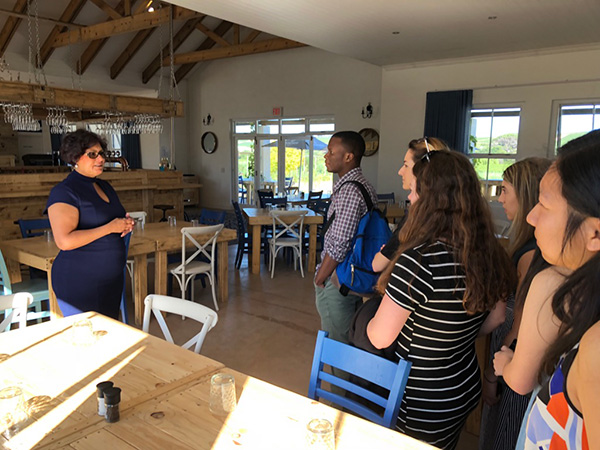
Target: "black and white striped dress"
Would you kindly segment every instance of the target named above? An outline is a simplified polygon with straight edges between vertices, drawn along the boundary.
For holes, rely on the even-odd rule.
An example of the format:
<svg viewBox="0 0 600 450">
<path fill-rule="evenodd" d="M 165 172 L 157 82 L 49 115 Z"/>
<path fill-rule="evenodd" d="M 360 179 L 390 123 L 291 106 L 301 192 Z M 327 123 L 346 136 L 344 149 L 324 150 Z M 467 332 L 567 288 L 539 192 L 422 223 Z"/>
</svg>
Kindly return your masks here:
<svg viewBox="0 0 600 450">
<path fill-rule="evenodd" d="M 396 355 L 412 362 L 412 367 L 401 405 L 397 426 L 399 431 L 441 448 L 454 449 L 467 415 L 477 406 L 481 392 L 480 375 L 474 345 L 479 330 L 487 314 L 467 315 L 462 303 L 465 289 L 463 266 L 455 260 L 451 247 L 441 241 L 405 251 L 397 262 L 386 290 L 387 295 L 400 306 L 411 312 L 398 338 Z"/>
</svg>

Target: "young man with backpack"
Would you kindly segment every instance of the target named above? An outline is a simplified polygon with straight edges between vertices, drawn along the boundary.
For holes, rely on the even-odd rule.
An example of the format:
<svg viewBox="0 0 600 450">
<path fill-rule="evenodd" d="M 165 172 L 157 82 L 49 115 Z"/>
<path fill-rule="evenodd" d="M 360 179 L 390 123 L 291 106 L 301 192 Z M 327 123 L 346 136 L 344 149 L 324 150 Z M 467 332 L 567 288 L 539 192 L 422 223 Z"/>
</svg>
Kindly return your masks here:
<svg viewBox="0 0 600 450">
<path fill-rule="evenodd" d="M 377 205 L 377 197 L 375 189 L 365 178 L 360 167 L 361 160 L 365 150 L 365 142 L 361 135 L 353 131 L 342 131 L 334 134 L 330 140 L 325 158 L 327 171 L 338 175 L 339 179 L 334 185 L 331 203 L 328 213 L 321 264 L 317 267 L 315 279 L 316 304 L 321 320 L 322 329 L 329 332 L 329 338 L 348 343 L 348 332 L 354 313 L 362 303 L 362 297 L 351 292 L 344 296 L 340 291 L 340 285 L 335 274 L 337 266 L 344 261 L 351 251 L 359 222 L 368 211 L 368 206 L 361 188 L 356 182 L 363 186 L 373 205 Z"/>
</svg>

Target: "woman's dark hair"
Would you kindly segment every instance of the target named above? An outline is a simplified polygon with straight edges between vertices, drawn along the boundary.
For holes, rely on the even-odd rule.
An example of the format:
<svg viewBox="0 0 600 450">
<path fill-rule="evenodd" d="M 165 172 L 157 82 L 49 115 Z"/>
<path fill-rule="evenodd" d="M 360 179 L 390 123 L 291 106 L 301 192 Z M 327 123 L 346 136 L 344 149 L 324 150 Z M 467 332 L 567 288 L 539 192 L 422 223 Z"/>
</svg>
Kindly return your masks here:
<svg viewBox="0 0 600 450">
<path fill-rule="evenodd" d="M 434 137 L 426 137 L 418 139 L 414 139 L 409 142 L 408 147 L 413 153 L 413 160 L 416 162 L 422 158 L 428 151 L 446 150 L 450 150 L 446 143 L 441 139 Z"/>
<path fill-rule="evenodd" d="M 66 134 L 63 138 L 60 150 L 61 159 L 68 164 L 75 165 L 81 156 L 91 147 L 99 143 L 103 151 L 107 151 L 107 145 L 105 139 L 94 133 L 83 129 L 79 129 L 74 132 Z"/>
<path fill-rule="evenodd" d="M 461 263 L 464 268 L 466 289 L 463 302 L 466 312 L 473 313 L 490 311 L 499 300 L 505 300 L 514 291 L 516 284 L 516 271 L 506 252 L 495 237 L 490 209 L 482 195 L 479 179 L 472 165 L 463 154 L 447 150 L 440 150 L 431 153 L 429 159 L 418 160 L 413 169 L 419 201 L 411 206 L 411 212 L 399 236 L 401 244 L 394 258 L 394 264 L 389 264 L 379 280 L 377 287 L 380 292 L 384 292 L 395 264 L 402 252 L 420 245 L 433 243 L 439 240 L 447 242 L 454 250 L 456 261 Z"/>
<path fill-rule="evenodd" d="M 542 373 L 552 374 L 561 355 L 570 350 L 590 327 L 600 320 L 600 252 L 598 252 L 569 276 L 554 295 L 552 302 L 553 313 L 561 322 L 559 335 L 546 351 L 541 368 Z M 561 190 L 568 206 L 568 217 L 562 246 L 564 251 L 580 228 L 583 222 L 589 218 L 600 218 L 600 132 L 596 131 L 568 143 L 568 147 L 560 150 L 555 168 L 561 181 Z"/>
</svg>

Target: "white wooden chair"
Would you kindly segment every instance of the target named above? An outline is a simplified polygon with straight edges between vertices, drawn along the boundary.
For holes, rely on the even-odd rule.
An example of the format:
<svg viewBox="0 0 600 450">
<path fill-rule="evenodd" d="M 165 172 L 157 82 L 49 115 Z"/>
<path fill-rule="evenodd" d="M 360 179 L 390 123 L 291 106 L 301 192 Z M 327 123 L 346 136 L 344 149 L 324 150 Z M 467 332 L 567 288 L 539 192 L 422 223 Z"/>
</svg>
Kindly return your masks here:
<svg viewBox="0 0 600 450">
<path fill-rule="evenodd" d="M 4 311 L 4 318 L 0 324 L 0 332 L 9 331 L 12 323 L 18 323 L 18 328 L 23 328 L 27 326 L 27 313 L 29 305 L 31 305 L 33 301 L 33 295 L 26 292 L 19 292 L 19 293 L 8 295 L 0 295 L 0 311 Z"/>
<path fill-rule="evenodd" d="M 215 254 L 217 237 L 224 227 L 223 223 L 211 226 L 185 227 L 181 229 L 182 237 L 182 253 L 181 262 L 170 264 L 167 269 L 177 280 L 181 289 L 181 298 L 185 299 L 186 291 L 189 284 L 192 280 L 190 301 L 194 299 L 194 285 L 193 281 L 196 276 L 200 274 L 206 275 L 211 286 L 213 300 L 215 308 L 218 312 L 218 306 L 215 288 Z M 195 245 L 195 251 L 191 255 L 185 247 Z M 203 256 L 205 260 L 196 260 L 198 256 Z M 204 243 L 198 242 L 207 239 Z"/>
<path fill-rule="evenodd" d="M 145 211 L 135 211 L 133 212 L 128 212 L 129 216 L 137 222 L 141 224 L 142 228 L 145 225 L 147 214 Z M 131 279 L 131 287 L 132 297 L 134 292 L 135 286 L 134 281 L 135 283 L 134 276 L 134 262 L 133 258 L 128 258 L 126 262 L 126 267 Z M 135 233 L 135 228 L 134 231 Z"/>
<path fill-rule="evenodd" d="M 271 253 L 270 257 L 271 279 L 274 275 L 275 261 L 278 251 L 283 248 L 292 248 L 299 262 L 302 277 L 304 277 L 302 262 L 302 249 L 303 227 L 304 218 L 308 211 L 306 210 L 293 210 L 287 211 L 271 210 L 270 214 L 273 220 L 273 225 L 272 238 L 269 239 Z M 296 260 L 294 260 L 294 268 L 296 268 Z"/>
<path fill-rule="evenodd" d="M 151 315 L 154 315 L 167 341 L 174 344 L 172 336 L 164 318 L 162 312 L 167 312 L 184 316 L 197 321 L 203 324 L 202 330 L 181 346 L 187 350 L 194 346 L 194 352 L 199 353 L 202 345 L 207 334 L 218 322 L 218 317 L 217 313 L 206 306 L 173 297 L 151 294 L 146 297 L 144 301 L 145 305 L 143 323 L 143 331 L 148 333 L 150 323 Z"/>
</svg>

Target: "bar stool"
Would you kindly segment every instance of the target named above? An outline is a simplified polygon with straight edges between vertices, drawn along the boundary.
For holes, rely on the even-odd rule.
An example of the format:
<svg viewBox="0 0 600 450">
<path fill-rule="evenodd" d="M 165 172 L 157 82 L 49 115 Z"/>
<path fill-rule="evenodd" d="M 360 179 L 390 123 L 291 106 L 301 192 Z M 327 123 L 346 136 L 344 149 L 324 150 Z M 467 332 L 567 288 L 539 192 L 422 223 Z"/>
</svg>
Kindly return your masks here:
<svg viewBox="0 0 600 450">
<path fill-rule="evenodd" d="M 166 211 L 172 209 L 174 209 L 174 206 L 172 205 L 158 204 L 160 205 L 154 205 L 153 208 L 156 209 L 162 210 L 162 218 L 158 221 L 161 222 L 166 222 L 167 220 L 166 215 Z"/>
</svg>

